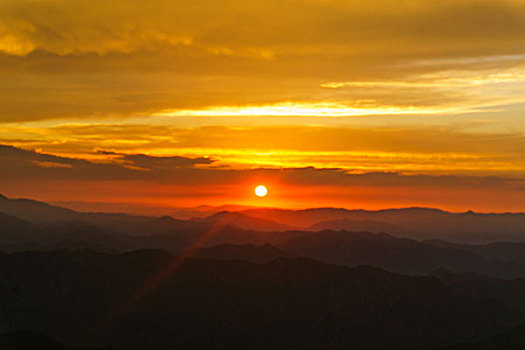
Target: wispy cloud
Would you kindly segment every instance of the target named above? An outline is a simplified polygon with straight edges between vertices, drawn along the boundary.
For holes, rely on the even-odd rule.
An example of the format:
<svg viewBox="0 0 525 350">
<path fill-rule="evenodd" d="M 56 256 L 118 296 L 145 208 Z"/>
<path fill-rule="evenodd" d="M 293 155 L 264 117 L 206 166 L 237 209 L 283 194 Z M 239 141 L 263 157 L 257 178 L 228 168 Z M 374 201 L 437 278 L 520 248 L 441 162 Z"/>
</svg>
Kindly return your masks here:
<svg viewBox="0 0 525 350">
<path fill-rule="evenodd" d="M 0 135 L 25 135 L 27 139 L 10 143 L 22 147 L 31 147 L 55 154 L 102 162 L 111 161 L 146 169 L 163 166 L 218 166 L 242 169 L 256 167 L 280 168 L 313 166 L 322 168 L 331 167 L 341 168 L 351 172 L 384 171 L 394 170 L 402 173 L 455 174 L 520 176 L 525 170 L 525 160 L 522 153 L 525 148 L 525 135 L 519 131 L 502 133 L 471 132 L 451 127 L 430 128 L 412 127 L 337 127 L 315 126 L 215 127 L 181 128 L 164 126 L 126 125 L 60 125 L 47 128 L 26 128 L 22 126 L 14 126 L 0 130 Z"/>
<path fill-rule="evenodd" d="M 198 167 L 199 161 L 188 159 L 189 166 L 166 166 L 165 158 L 159 162 L 159 158 L 137 154 L 125 154 L 128 159 L 141 159 L 141 163 L 130 163 L 149 166 L 148 171 L 121 161 L 99 162 L 57 156 L 6 146 L 0 146 L 0 191 L 11 196 L 26 195 L 48 200 L 65 201 L 81 198 L 88 201 L 140 203 L 144 205 L 160 205 L 185 206 L 205 203 L 218 204 L 225 202 L 256 205 L 275 205 L 293 207 L 328 205 L 376 207 L 407 205 L 426 205 L 439 206 L 451 209 L 464 208 L 487 210 L 516 210 L 521 202 L 524 180 L 503 177 L 406 175 L 394 172 L 371 172 L 355 174 L 339 168 L 316 168 L 312 167 L 271 169 L 267 168 L 243 169 Z M 265 203 L 259 203 L 251 196 L 254 184 L 267 183 L 272 193 Z M 479 200 L 491 196 L 494 200 L 487 202 Z M 174 158 L 178 163 L 182 158 Z"/>
<path fill-rule="evenodd" d="M 496 73 L 523 62 L 523 41 L 525 37 L 525 8 L 521 1 L 483 1 L 463 0 L 443 2 L 382 0 L 373 4 L 365 1 L 319 0 L 297 1 L 253 1 L 241 7 L 234 0 L 223 1 L 201 0 L 191 4 L 161 0 L 153 8 L 145 2 L 120 0 L 109 2 L 43 0 L 38 2 L 9 0 L 0 3 L 0 90 L 3 96 L 1 121 L 37 120 L 54 118 L 113 117 L 125 118 L 151 115 L 168 109 L 179 115 L 220 115 L 245 113 L 280 115 L 288 112 L 287 101 L 296 106 L 291 112 L 303 116 L 320 115 L 420 114 L 469 112 L 483 101 L 485 106 L 502 103 L 503 89 L 509 89 L 510 99 L 518 97 L 510 80 L 523 78 L 523 72 L 509 72 L 506 76 Z M 432 89 L 492 86 L 498 83 L 499 95 L 491 102 L 494 90 L 477 91 L 475 102 L 468 91 L 437 92 Z M 345 92 L 330 91 L 320 86 L 347 87 Z M 359 101 L 374 101 L 368 106 L 359 105 Z M 448 76 L 432 76 L 441 72 Z M 349 92 L 349 88 L 364 90 Z"/>
</svg>

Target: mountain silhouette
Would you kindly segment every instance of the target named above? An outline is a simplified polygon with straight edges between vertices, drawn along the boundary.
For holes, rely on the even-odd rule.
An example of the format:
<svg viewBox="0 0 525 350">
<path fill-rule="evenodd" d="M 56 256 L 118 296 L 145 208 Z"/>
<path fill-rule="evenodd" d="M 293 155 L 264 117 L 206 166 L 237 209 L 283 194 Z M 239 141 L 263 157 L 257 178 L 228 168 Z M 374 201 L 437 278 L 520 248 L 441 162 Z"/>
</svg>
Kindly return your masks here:
<svg viewBox="0 0 525 350">
<path fill-rule="evenodd" d="M 497 277 L 512 278 L 525 276 L 525 243 L 499 242 L 484 244 L 461 244 L 440 240 L 419 240 L 396 237 L 390 234 L 375 234 L 367 232 L 334 231 L 326 230 L 318 232 L 300 231 L 262 232 L 258 230 L 239 228 L 237 224 L 253 227 L 262 226 L 266 229 L 286 227 L 266 220 L 248 217 L 243 214 L 224 212 L 199 220 L 179 220 L 168 217 L 129 216 L 124 214 L 86 213 L 75 214 L 78 219 L 41 222 L 37 221 L 31 222 L 6 214 L 0 214 L 0 250 L 9 252 L 39 250 L 44 251 L 60 249 L 92 249 L 103 252 L 122 252 L 140 249 L 161 249 L 175 253 L 183 253 L 189 249 L 206 249 L 218 245 L 215 257 L 227 258 L 226 246 L 230 255 L 244 261 L 258 261 L 249 257 L 253 254 L 262 254 L 260 246 L 271 245 L 282 252 L 267 254 L 266 262 L 273 256 L 286 256 L 307 257 L 324 262 L 353 266 L 367 264 L 398 273 L 423 274 L 442 268 L 457 272 L 469 271 Z M 361 221 L 366 226 L 375 225 L 376 229 L 389 227 L 377 222 Z M 412 209 L 411 211 L 422 212 L 427 216 L 435 215 L 435 210 Z M 393 217 L 396 211 L 385 211 Z M 15 207 L 21 203 L 14 199 Z M 449 215 L 438 211 L 439 215 Z M 339 213 L 346 210 L 335 210 Z"/>
<path fill-rule="evenodd" d="M 363 232 L 378 233 L 387 232 L 391 234 L 407 234 L 406 230 L 397 226 L 377 221 L 369 220 L 362 220 L 340 219 L 339 220 L 323 221 L 315 224 L 306 228 L 307 231 L 322 231 L 326 230 L 339 231 L 346 231 Z"/>
<path fill-rule="evenodd" d="M 308 257 L 321 261 L 352 266 L 366 264 L 379 267 L 393 271 L 407 273 L 428 273 L 438 268 L 450 268 L 454 270 L 478 270 L 490 265 L 488 261 L 482 257 L 473 253 L 454 249 L 449 249 L 426 245 L 412 239 L 401 239 L 385 234 L 377 234 L 341 231 L 323 231 L 316 233 L 310 233 L 303 235 L 279 245 L 280 249 L 294 256 Z"/>
<path fill-rule="evenodd" d="M 235 260 L 256 263 L 267 263 L 280 258 L 288 257 L 288 254 L 269 244 L 266 244 L 261 246 L 257 246 L 250 244 L 242 245 L 223 244 L 205 248 L 198 251 L 193 257 L 206 259 L 227 260 Z"/>
<path fill-rule="evenodd" d="M 496 259 L 509 261 L 516 260 L 521 260 L 525 259 L 525 243 L 515 242 L 495 242 L 484 244 L 459 244 L 441 240 L 424 240 L 423 243 L 451 249 L 458 249 L 466 251 L 470 251 L 484 256 L 491 259 Z"/>
<path fill-rule="evenodd" d="M 246 230 L 253 230 L 263 232 L 272 232 L 287 231 L 295 229 L 288 225 L 274 222 L 269 220 L 250 217 L 240 213 L 236 212 L 230 212 L 225 211 L 216 213 L 198 221 L 211 223 L 209 222 L 219 223 L 230 224 Z"/>
<path fill-rule="evenodd" d="M 448 213 L 441 210 L 429 208 L 413 208 L 391 209 L 372 211 L 360 209 L 352 210 L 341 208 L 315 208 L 296 210 L 273 208 L 265 208 L 259 209 L 255 208 L 241 211 L 244 215 L 272 220 L 278 222 L 285 222 L 292 225 L 305 228 L 321 222 L 345 219 L 358 220 L 373 220 L 388 223 L 392 221 L 404 222 L 408 219 L 420 218 L 433 218 L 445 215 Z"/>
<path fill-rule="evenodd" d="M 374 221 L 379 222 L 397 227 L 396 235 L 408 238 L 419 239 L 441 239 L 461 243 L 479 244 L 500 241 L 525 241 L 525 214 L 521 213 L 484 214 L 471 212 L 461 213 L 453 213 L 431 208 L 413 208 L 389 209 L 373 211 L 365 210 L 350 210 L 338 208 L 315 208 L 300 210 L 270 209 L 253 209 L 241 211 L 245 215 L 287 224 L 298 227 L 307 228 L 318 223 L 337 220 Z"/>
<path fill-rule="evenodd" d="M 31 252 L 0 255 L 0 305 L 3 311 L 0 331 L 29 329 L 48 335 L 62 343 L 91 347 L 166 349 L 184 348 L 327 349 L 355 348 L 360 349 L 428 349 L 458 342 L 465 342 L 514 327 L 525 321 L 522 311 L 508 307 L 500 300 L 484 300 L 467 297 L 434 277 L 404 276 L 365 266 L 348 268 L 324 264 L 304 259 L 278 259 L 264 265 L 235 261 L 181 259 L 154 249 L 116 255 L 83 250 L 74 252 Z"/>
<path fill-rule="evenodd" d="M 96 348 L 78 347 L 67 346 L 49 337 L 37 332 L 30 330 L 21 330 L 17 331 L 11 331 L 1 334 L 0 335 L 0 348 L 3 350 L 29 350 L 33 349 L 44 350 L 97 350 Z M 110 350 L 110 348 L 101 349 L 99 347 L 98 350 Z"/>
<path fill-rule="evenodd" d="M 488 337 L 486 337 L 480 340 L 468 343 L 458 343 L 438 348 L 435 350 L 520 350 L 525 348 L 525 323 L 513 329 Z"/>
<path fill-rule="evenodd" d="M 11 199 L 4 196 L 0 199 L 0 212 L 29 222 L 41 224 L 45 223 L 68 222 L 84 222 L 85 224 L 97 226 L 99 229 L 133 235 L 148 235 L 165 232 L 171 229 L 186 227 L 192 225 L 192 222 L 183 220 L 177 220 L 170 217 L 160 217 L 138 216 L 114 213 L 84 213 L 28 199 Z"/>
<path fill-rule="evenodd" d="M 0 194 L 0 212 L 17 217 L 24 220 L 37 222 L 69 220 L 77 219 L 80 214 L 72 210 L 51 205 L 46 203 L 28 199 L 10 199 Z"/>
<path fill-rule="evenodd" d="M 434 209 L 414 208 L 373 211 L 324 208 L 303 210 L 257 209 L 216 213 L 208 217 L 183 220 L 165 216 L 159 217 L 104 213 L 83 213 L 30 200 L 14 200 L 1 196 L 0 204 L 0 349 L 16 346 L 56 349 L 207 349 L 211 348 L 252 349 L 402 349 L 520 348 L 525 313 L 525 243 L 498 241 L 483 243 L 490 238 L 522 237 L 523 214 L 498 214 L 450 213 Z"/>
<path fill-rule="evenodd" d="M 470 212 L 462 213 L 453 213 L 431 208 L 408 208 L 371 211 L 365 210 L 350 210 L 339 208 L 318 208 L 299 210 L 271 209 L 249 209 L 236 212 L 220 212 L 203 219 L 191 220 L 180 220 L 168 216 L 158 217 L 105 213 L 83 213 L 27 199 L 9 199 L 3 196 L 0 200 L 0 212 L 34 223 L 65 221 L 81 221 L 103 230 L 138 236 L 145 236 L 163 234 L 169 231 L 206 229 L 209 224 L 222 223 L 253 231 L 283 231 L 293 229 L 311 230 L 334 229 L 390 233 L 400 237 L 421 240 L 445 240 L 456 243 L 469 244 L 483 244 L 495 242 L 525 242 L 525 213 L 482 214 Z"/>
</svg>

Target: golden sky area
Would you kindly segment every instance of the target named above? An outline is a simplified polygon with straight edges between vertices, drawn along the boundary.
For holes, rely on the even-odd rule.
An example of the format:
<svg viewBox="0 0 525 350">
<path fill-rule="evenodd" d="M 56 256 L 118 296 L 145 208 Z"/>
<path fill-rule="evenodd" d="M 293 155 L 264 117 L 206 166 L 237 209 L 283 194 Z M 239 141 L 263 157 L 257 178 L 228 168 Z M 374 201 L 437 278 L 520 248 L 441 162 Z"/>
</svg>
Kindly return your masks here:
<svg viewBox="0 0 525 350">
<path fill-rule="evenodd" d="M 520 0 L 367 0 L 280 0 L 224 1 L 112 0 L 0 0 L 0 193 L 63 203 L 78 208 L 169 212 L 172 208 L 226 203 L 285 207 L 332 206 L 375 209 L 418 205 L 454 210 L 503 211 L 525 211 L 525 27 L 525 3 Z M 257 199 L 252 189 L 261 182 L 268 186 L 268 196 Z"/>
</svg>

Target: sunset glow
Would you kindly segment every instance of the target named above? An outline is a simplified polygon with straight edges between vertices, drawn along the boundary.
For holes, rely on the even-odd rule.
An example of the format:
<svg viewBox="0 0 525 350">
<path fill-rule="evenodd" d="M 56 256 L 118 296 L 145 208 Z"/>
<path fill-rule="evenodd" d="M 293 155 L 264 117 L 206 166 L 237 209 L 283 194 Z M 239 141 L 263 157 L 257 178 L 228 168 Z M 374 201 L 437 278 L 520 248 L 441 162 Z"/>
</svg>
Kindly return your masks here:
<svg viewBox="0 0 525 350">
<path fill-rule="evenodd" d="M 2 92 L 0 124 L 0 193 L 51 201 L 81 208 L 101 206 L 118 212 L 123 202 L 149 212 L 161 209 L 168 215 L 172 207 L 222 203 L 252 205 L 261 204 L 245 186 L 259 180 L 280 184 L 263 203 L 296 207 L 305 202 L 326 206 L 377 207 L 423 205 L 459 210 L 525 211 L 525 202 L 517 203 L 525 184 L 525 52 L 523 48 L 525 6 L 521 0 L 428 2 L 314 0 L 282 2 L 252 1 L 241 6 L 237 1 L 199 1 L 194 4 L 161 0 L 152 7 L 143 2 L 116 1 L 93 4 L 85 1 L 5 1 L 0 8 L 0 59 Z M 84 186 L 103 187 L 110 181 L 113 185 L 103 192 L 84 196 Z M 314 192 L 316 197 L 298 201 L 292 197 Z M 395 195 L 402 187 L 406 192 L 402 199 Z M 434 191 L 447 196 L 427 196 Z M 484 203 L 485 197 L 500 199 Z"/>
</svg>

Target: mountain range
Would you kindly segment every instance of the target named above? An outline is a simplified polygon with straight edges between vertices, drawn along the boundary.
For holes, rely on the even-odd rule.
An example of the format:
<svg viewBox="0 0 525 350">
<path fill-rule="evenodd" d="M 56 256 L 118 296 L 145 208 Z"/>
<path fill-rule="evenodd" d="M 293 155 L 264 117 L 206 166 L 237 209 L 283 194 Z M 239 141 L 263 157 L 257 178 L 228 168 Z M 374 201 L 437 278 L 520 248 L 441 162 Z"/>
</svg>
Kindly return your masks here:
<svg viewBox="0 0 525 350">
<path fill-rule="evenodd" d="M 423 235 L 422 239 L 404 238 L 402 232 L 408 232 L 396 225 L 384 224 L 378 221 L 345 219 L 320 222 L 310 226 L 311 230 L 325 227 L 325 223 L 336 223 L 338 229 L 347 224 L 364 229 L 357 231 L 325 229 L 321 231 L 293 229 L 298 217 L 304 219 L 306 213 L 311 213 L 315 219 L 324 219 L 338 215 L 353 215 L 358 212 L 339 209 L 322 209 L 298 211 L 253 209 L 241 212 L 219 212 L 207 217 L 183 220 L 166 217 L 129 216 L 124 214 L 84 213 L 29 200 L 16 200 L 0 197 L 0 222 L 1 226 L 0 249 L 7 252 L 87 248 L 103 252 L 117 253 L 143 249 L 158 249 L 181 254 L 188 250 L 199 256 L 226 259 L 238 257 L 242 260 L 257 262 L 266 262 L 277 257 L 305 257 L 328 263 L 350 266 L 367 264 L 398 273 L 425 274 L 441 268 L 459 272 L 469 271 L 497 277 L 516 278 L 525 276 L 525 243 L 515 242 L 495 242 L 483 244 L 454 243 L 440 239 L 424 239 L 429 235 Z M 461 223 L 465 215 L 446 213 L 435 209 L 412 209 L 371 212 L 360 211 L 361 215 L 380 215 L 395 218 L 397 224 L 421 213 L 419 220 L 428 220 L 436 215 L 441 217 L 458 218 Z M 282 224 L 268 219 L 268 212 L 272 213 L 271 218 L 283 220 L 282 215 L 296 218 L 290 220 L 290 225 Z M 502 215 L 498 220 L 521 218 L 520 214 Z M 481 222 L 488 219 L 483 215 L 471 214 Z M 376 234 L 373 230 L 366 231 L 366 227 L 386 230 Z M 264 218 L 247 216 L 263 213 Z M 447 225 L 435 225 L 447 231 Z M 302 222 L 309 224 L 312 220 Z"/>
<path fill-rule="evenodd" d="M 525 307 L 525 242 L 521 224 L 525 223 L 523 214 L 451 213 L 435 209 L 413 208 L 372 211 L 325 208 L 298 210 L 240 208 L 236 211 L 218 211 L 207 216 L 187 219 L 76 211 L 26 199 L 11 199 L 0 195 L 0 346 L 4 349 L 19 349 L 37 344 L 44 349 L 207 349 L 212 348 L 299 349 L 518 349 L 524 343 Z"/>
<path fill-rule="evenodd" d="M 436 276 L 404 276 L 365 266 L 349 268 L 325 264 L 305 259 L 277 259 L 269 263 L 255 264 L 241 261 L 183 258 L 155 250 L 146 250 L 116 255 L 84 250 L 73 252 L 29 252 L 0 255 L 0 306 L 3 310 L 0 322 L 0 333 L 21 329 L 30 329 L 68 344 L 98 348 L 111 346 L 117 349 L 203 349 L 207 348 L 304 349 L 430 349 L 448 344 L 473 341 L 488 334 L 496 334 L 518 326 L 525 321 L 524 310 L 517 305 L 523 305 L 525 293 L 515 303 L 493 297 L 496 293 L 473 297 Z"/>
<path fill-rule="evenodd" d="M 0 195 L 0 212 L 31 222 L 38 223 L 78 220 L 108 230 L 134 235 L 149 235 L 161 233 L 171 230 L 200 227 L 218 223 L 227 223 L 242 229 L 269 232 L 276 232 L 294 230 L 308 231 L 339 230 L 379 233 L 384 232 L 400 237 L 422 240 L 446 240 L 451 242 L 467 244 L 480 244 L 505 241 L 510 242 L 525 242 L 525 213 L 453 213 L 431 208 L 408 208 L 371 211 L 367 210 L 352 210 L 337 208 L 318 208 L 299 210 L 254 208 L 235 211 L 220 211 L 214 212 L 208 208 L 205 212 L 212 212 L 210 216 L 187 219 L 177 219 L 167 216 L 157 217 L 95 212 L 79 212 L 28 199 L 11 199 Z"/>
</svg>

